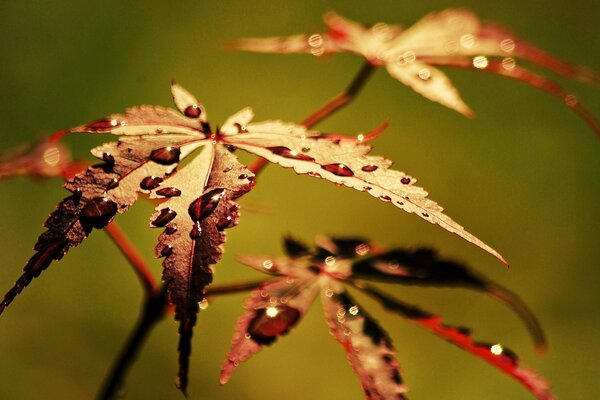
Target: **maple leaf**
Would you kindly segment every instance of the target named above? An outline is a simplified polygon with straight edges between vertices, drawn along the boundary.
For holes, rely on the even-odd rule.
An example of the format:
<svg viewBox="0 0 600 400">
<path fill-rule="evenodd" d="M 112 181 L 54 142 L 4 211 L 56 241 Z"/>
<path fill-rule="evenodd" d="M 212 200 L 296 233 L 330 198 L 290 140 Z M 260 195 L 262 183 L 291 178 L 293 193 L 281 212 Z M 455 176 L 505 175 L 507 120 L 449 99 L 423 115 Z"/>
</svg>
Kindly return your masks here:
<svg viewBox="0 0 600 400">
<path fill-rule="evenodd" d="M 276 276 L 254 290 L 245 304 L 246 313 L 238 319 L 231 347 L 221 371 L 221 382 L 225 384 L 239 363 L 247 360 L 265 346 L 270 345 L 297 325 L 319 293 L 331 333 L 346 351 L 348 360 L 359 379 L 367 399 L 402 399 L 407 389 L 400 376 L 400 367 L 393 355 L 394 350 L 391 341 L 383 329 L 349 294 L 343 284 L 349 284 L 379 301 L 385 308 L 414 322 L 496 367 L 521 383 L 539 399 L 549 400 L 553 399 L 547 382 L 536 373 L 519 365 L 518 357 L 503 345 L 472 341 L 468 328 L 455 327 L 442 323 L 440 317 L 398 300 L 367 284 L 363 280 L 384 281 L 390 283 L 427 286 L 462 287 L 482 291 L 510 306 L 524 321 L 538 348 L 545 348 L 546 342 L 538 321 L 518 297 L 506 289 L 479 276 L 462 264 L 441 258 L 430 249 L 407 250 L 403 249 L 384 250 L 359 238 L 341 239 L 323 237 L 318 239 L 316 249 L 312 250 L 300 242 L 290 238 L 285 239 L 287 257 L 277 258 L 254 256 L 239 256 L 240 261 L 258 270 Z"/>
<path fill-rule="evenodd" d="M 80 244 L 94 229 L 102 229 L 119 213 L 124 213 L 136 202 L 140 194 L 161 201 L 151 218 L 150 227 L 164 228 L 155 251 L 157 257 L 163 257 L 163 278 L 166 283 L 169 300 L 175 307 L 175 317 L 180 326 L 178 386 L 185 392 L 192 333 L 198 311 L 198 303 L 204 298 L 206 286 L 212 282 L 212 266 L 220 260 L 226 230 L 238 223 L 238 206 L 232 201 L 251 190 L 255 182 L 253 173 L 240 163 L 231 151 L 242 149 L 301 174 L 305 174 L 364 191 L 460 236 L 505 261 L 498 253 L 444 214 L 440 205 L 426 198 L 427 192 L 414 184 L 415 179 L 403 173 L 389 169 L 391 162 L 383 158 L 366 155 L 372 149 L 355 138 L 332 135 L 321 135 L 300 125 L 279 121 L 251 122 L 254 114 L 250 108 L 243 109 L 226 120 L 222 127 L 212 131 L 204 108 L 195 97 L 174 82 L 171 88 L 177 110 L 154 106 L 140 106 L 127 109 L 124 114 L 117 114 L 66 130 L 70 133 L 114 134 L 120 137 L 118 141 L 104 144 L 92 150 L 92 154 L 103 161 L 78 174 L 64 185 L 72 194 L 61 202 L 45 223 L 46 231 L 39 238 L 34 248 L 36 252 L 26 265 L 22 275 L 0 303 L 0 314 L 26 286 L 55 260 L 61 259 L 69 249 Z M 182 161 L 193 154 L 189 161 L 183 166 Z M 363 138 L 376 136 L 377 132 Z"/>
<path fill-rule="evenodd" d="M 500 25 L 481 22 L 473 12 L 465 9 L 449 9 L 429 14 L 409 28 L 403 29 L 399 26 L 378 23 L 369 28 L 344 18 L 331 11 L 325 14 L 324 20 L 328 29 L 326 33 L 309 35 L 296 35 L 285 37 L 243 39 L 233 42 L 232 46 L 241 50 L 272 53 L 309 53 L 317 56 L 348 51 L 362 56 L 374 66 L 385 66 L 390 75 L 427 98 L 471 117 L 474 113 L 462 100 L 457 90 L 445 74 L 434 66 L 451 66 L 489 72 L 519 80 L 545 91 L 558 98 L 577 113 L 600 135 L 600 124 L 589 111 L 582 106 L 574 95 L 566 91 L 557 83 L 518 65 L 516 59 L 522 59 L 569 78 L 600 86 L 600 75 L 588 68 L 569 64 L 520 39 Z"/>
</svg>

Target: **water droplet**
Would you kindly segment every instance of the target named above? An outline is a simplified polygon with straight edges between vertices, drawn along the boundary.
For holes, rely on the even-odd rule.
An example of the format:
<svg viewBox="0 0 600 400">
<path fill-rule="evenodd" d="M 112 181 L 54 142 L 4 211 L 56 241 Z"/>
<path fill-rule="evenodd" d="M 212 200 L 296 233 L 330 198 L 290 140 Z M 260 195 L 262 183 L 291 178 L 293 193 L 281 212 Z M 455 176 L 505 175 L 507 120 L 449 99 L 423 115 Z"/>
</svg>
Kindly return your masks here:
<svg viewBox="0 0 600 400">
<path fill-rule="evenodd" d="M 400 201 L 398 201 L 395 203 L 401 206 L 405 205 L 404 204 L 404 202 Z"/>
<path fill-rule="evenodd" d="M 378 198 L 382 200 L 383 201 L 384 201 L 388 202 L 392 200 L 390 196 L 384 195 L 383 195 Z"/>
<path fill-rule="evenodd" d="M 367 172 L 372 172 L 378 169 L 378 166 L 376 165 L 370 164 L 372 165 L 366 165 L 361 168 L 362 171 Z"/>
<path fill-rule="evenodd" d="M 143 178 L 141 182 L 140 183 L 140 187 L 145 190 L 151 190 L 159 186 L 160 184 L 163 180 L 161 177 L 152 176 L 148 176 L 144 178 Z"/>
<path fill-rule="evenodd" d="M 163 227 L 169 223 L 171 221 L 177 216 L 177 213 L 169 208 L 165 208 L 161 210 L 160 209 L 160 213 L 151 223 L 152 225 L 156 227 Z"/>
<path fill-rule="evenodd" d="M 210 191 L 202 195 L 202 196 L 191 203 L 188 209 L 188 212 L 193 221 L 198 221 L 204 219 L 212 213 L 219 203 L 225 192 L 226 189 L 218 188 Z"/>
<path fill-rule="evenodd" d="M 350 168 L 343 164 L 326 164 L 328 165 L 323 165 L 322 168 L 323 169 L 337 176 L 346 177 L 350 177 L 355 176 L 353 172 Z"/>
<path fill-rule="evenodd" d="M 115 178 L 113 178 L 107 185 L 107 189 L 105 190 L 110 190 L 115 188 L 119 186 L 119 181 Z"/>
<path fill-rule="evenodd" d="M 500 47 L 502 51 L 507 53 L 511 53 L 515 50 L 516 46 L 516 45 L 513 39 L 508 38 L 503 40 L 500 43 Z"/>
<path fill-rule="evenodd" d="M 502 59 L 502 67 L 507 70 L 513 70 L 516 66 L 516 61 L 514 58 L 510 57 L 507 57 Z"/>
<path fill-rule="evenodd" d="M 190 118 L 199 118 L 202 112 L 201 107 L 197 104 L 193 104 L 187 107 L 186 107 L 184 111 L 184 115 Z"/>
<path fill-rule="evenodd" d="M 267 147 L 267 149 L 273 153 L 281 156 L 287 158 L 300 160 L 305 161 L 314 161 L 314 158 L 304 154 L 299 153 L 284 146 Z"/>
<path fill-rule="evenodd" d="M 310 147 L 303 147 L 302 146 L 301 151 L 305 153 L 309 151 L 310 151 Z"/>
<path fill-rule="evenodd" d="M 404 177 L 401 179 L 401 183 L 406 185 L 410 183 L 411 181 L 412 180 L 408 177 Z"/>
<path fill-rule="evenodd" d="M 248 178 L 248 175 L 246 174 L 242 174 L 238 176 L 238 179 L 242 180 Z"/>
<path fill-rule="evenodd" d="M 86 128 L 90 130 L 100 131 L 101 130 L 109 130 L 117 126 L 118 125 L 118 121 L 114 119 L 110 119 L 107 118 L 94 121 L 86 125 Z"/>
<path fill-rule="evenodd" d="M 171 245 L 165 245 L 161 250 L 161 256 L 166 257 L 170 256 L 173 252 L 173 246 Z"/>
<path fill-rule="evenodd" d="M 427 68 L 421 68 L 418 72 L 417 74 L 420 79 L 424 81 L 426 81 L 430 80 L 432 76 L 431 71 Z"/>
<path fill-rule="evenodd" d="M 568 94 L 570 95 L 565 96 L 564 100 L 567 106 L 571 107 L 575 107 L 578 103 L 578 100 L 576 96 L 572 94 Z"/>
<path fill-rule="evenodd" d="M 162 165 L 170 165 L 178 162 L 180 157 L 180 149 L 176 147 L 170 146 L 166 147 L 153 150 L 150 155 L 150 159 L 155 162 Z"/>
<path fill-rule="evenodd" d="M 116 203 L 104 197 L 97 197 L 88 202 L 82 210 L 80 216 L 84 223 L 88 223 L 95 228 L 100 229 L 107 225 L 116 213 L 118 208 Z"/>
<path fill-rule="evenodd" d="M 201 223 L 199 221 L 195 221 L 194 225 L 192 229 L 189 234 L 190 238 L 193 240 L 200 238 L 202 231 Z"/>
<path fill-rule="evenodd" d="M 429 214 L 425 212 L 423 212 L 420 214 L 424 217 L 429 217 Z"/>
<path fill-rule="evenodd" d="M 104 152 L 102 156 L 102 160 L 106 163 L 106 167 L 110 169 L 114 166 L 115 162 L 114 156 L 111 154 L 107 152 Z"/>
<path fill-rule="evenodd" d="M 224 169 L 223 170 L 224 173 L 226 173 L 232 170 L 232 167 L 230 166 L 228 167 L 227 167 Z"/>
<path fill-rule="evenodd" d="M 223 218 L 218 221 L 216 226 L 218 231 L 222 231 L 228 228 L 232 225 L 234 221 L 232 217 L 230 216 L 226 216 L 228 217 Z"/>
<path fill-rule="evenodd" d="M 267 345 L 272 343 L 280 336 L 288 332 L 290 328 L 296 324 L 301 316 L 299 310 L 286 305 L 281 305 L 277 306 L 273 306 L 257 310 L 255 316 L 250 322 L 248 326 L 247 332 L 254 341 L 262 345 Z"/>
<path fill-rule="evenodd" d="M 322 178 L 322 176 L 318 173 L 311 171 L 306 173 L 308 174 L 306 175 L 318 178 Z"/>
<path fill-rule="evenodd" d="M 171 235 L 177 232 L 178 230 L 177 226 L 175 225 L 171 225 L 166 227 L 165 232 L 167 235 Z"/>
<path fill-rule="evenodd" d="M 179 189 L 172 187 L 165 187 L 165 188 L 157 190 L 155 194 L 165 197 L 177 197 L 181 195 L 181 191 Z"/>
<path fill-rule="evenodd" d="M 480 69 L 484 69 L 488 66 L 489 62 L 486 56 L 477 56 L 473 58 L 473 66 L 476 68 Z"/>
</svg>

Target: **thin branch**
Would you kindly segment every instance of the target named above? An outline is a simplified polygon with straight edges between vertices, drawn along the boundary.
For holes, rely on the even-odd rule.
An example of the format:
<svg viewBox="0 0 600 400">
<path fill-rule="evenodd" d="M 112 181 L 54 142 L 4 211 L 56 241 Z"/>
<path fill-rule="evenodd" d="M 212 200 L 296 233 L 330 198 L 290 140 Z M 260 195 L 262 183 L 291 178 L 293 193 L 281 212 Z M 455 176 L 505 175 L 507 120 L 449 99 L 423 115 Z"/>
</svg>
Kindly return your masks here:
<svg viewBox="0 0 600 400">
<path fill-rule="evenodd" d="M 341 93 L 337 95 L 324 105 L 314 112 L 300 124 L 307 128 L 310 128 L 325 119 L 352 101 L 359 93 L 375 70 L 377 66 L 365 61 L 349 86 Z M 258 175 L 261 171 L 269 162 L 263 158 L 257 158 L 249 168 L 250 171 Z"/>
<path fill-rule="evenodd" d="M 223 285 L 217 285 L 207 288 L 206 293 L 206 297 L 239 293 L 255 289 L 266 281 L 262 280 L 261 281 L 247 282 Z"/>
<path fill-rule="evenodd" d="M 167 293 L 167 286 L 165 283 L 160 290 L 147 296 L 141 313 L 138 322 L 121 352 L 112 367 L 103 384 L 97 400 L 107 400 L 116 398 L 125 376 L 138 354 L 149 333 L 160 320 L 164 317 L 168 302 Z"/>
<path fill-rule="evenodd" d="M 132 266 L 142 285 L 146 293 L 149 294 L 155 293 L 158 289 L 158 285 L 148 265 L 115 221 L 112 221 L 104 230 L 117 246 Z"/>
<path fill-rule="evenodd" d="M 356 97 L 377 67 L 367 61 L 365 61 L 355 77 L 346 90 L 333 98 L 303 121 L 301 124 L 308 128 L 310 128 L 337 111 L 341 108 L 349 103 Z"/>
</svg>

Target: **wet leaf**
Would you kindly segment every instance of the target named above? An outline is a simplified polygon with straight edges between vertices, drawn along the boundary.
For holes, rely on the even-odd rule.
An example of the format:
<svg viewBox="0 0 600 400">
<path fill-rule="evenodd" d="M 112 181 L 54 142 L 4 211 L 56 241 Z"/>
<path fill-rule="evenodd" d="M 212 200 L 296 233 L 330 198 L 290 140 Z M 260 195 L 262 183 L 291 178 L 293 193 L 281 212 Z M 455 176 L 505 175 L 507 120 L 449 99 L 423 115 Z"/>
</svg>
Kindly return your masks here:
<svg viewBox="0 0 600 400">
<path fill-rule="evenodd" d="M 555 82 L 518 65 L 521 59 L 563 76 L 600 87 L 600 74 L 588 68 L 567 63 L 520 39 L 501 25 L 481 22 L 473 12 L 465 9 L 448 9 L 427 15 L 412 26 L 404 30 L 399 26 L 378 23 L 368 28 L 330 12 L 323 17 L 328 29 L 326 33 L 285 37 L 244 39 L 234 42 L 232 46 L 240 50 L 275 53 L 309 53 L 317 56 L 346 51 L 362 56 L 372 65 L 385 67 L 391 76 L 427 98 L 468 116 L 474 115 L 447 76 L 435 66 L 451 66 L 493 73 L 516 79 L 549 93 L 574 110 L 600 136 L 600 123 L 575 97 Z"/>
<path fill-rule="evenodd" d="M 392 354 L 393 348 L 386 333 L 345 290 L 343 284 L 347 283 L 373 297 L 388 310 L 409 319 L 498 368 L 521 383 L 540 400 L 553 400 L 548 383 L 536 373 L 521 366 L 513 352 L 500 345 L 473 342 L 466 328 L 449 326 L 442 323 L 441 318 L 392 297 L 363 281 L 370 280 L 390 283 L 427 286 L 462 287 L 482 291 L 511 307 L 521 318 L 531 333 L 538 349 L 543 349 L 546 344 L 543 332 L 536 318 L 518 296 L 479 275 L 460 263 L 439 257 L 433 250 L 427 248 L 410 250 L 396 248 L 388 251 L 359 237 L 341 238 L 320 236 L 314 249 L 291 237 L 286 237 L 283 242 L 289 256 L 276 258 L 265 256 L 239 256 L 238 260 L 258 270 L 276 277 L 263 284 L 246 303 L 247 313 L 238 321 L 233 347 L 223 369 L 226 379 L 238 362 L 244 361 L 259 350 L 260 346 L 274 341 L 278 335 L 271 336 L 268 343 L 257 343 L 249 332 L 258 310 L 266 309 L 267 299 L 283 297 L 278 291 L 272 294 L 271 286 L 279 290 L 290 282 L 299 282 L 291 298 L 298 298 L 301 287 L 308 292 L 303 299 L 313 298 L 315 286 L 320 288 L 323 306 L 331 333 L 340 342 L 347 353 L 349 362 L 359 378 L 367 399 L 403 399 L 406 389 L 400 377 L 400 369 Z"/>
</svg>

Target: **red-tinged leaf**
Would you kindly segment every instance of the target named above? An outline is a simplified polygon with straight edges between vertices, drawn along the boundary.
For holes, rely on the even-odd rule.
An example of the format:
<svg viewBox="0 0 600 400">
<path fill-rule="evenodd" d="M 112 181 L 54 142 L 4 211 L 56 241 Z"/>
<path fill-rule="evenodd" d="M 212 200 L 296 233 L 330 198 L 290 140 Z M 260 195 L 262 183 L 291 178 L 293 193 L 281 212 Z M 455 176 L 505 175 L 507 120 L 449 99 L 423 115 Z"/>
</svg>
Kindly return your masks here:
<svg viewBox="0 0 600 400">
<path fill-rule="evenodd" d="M 118 212 L 123 214 L 137 199 L 138 193 L 144 190 L 139 186 L 144 176 L 162 177 L 174 169 L 177 163 L 166 166 L 153 162 L 148 155 L 151 149 L 145 142 L 140 141 L 136 147 L 131 147 L 126 143 L 109 143 L 92 150 L 93 154 L 105 162 L 101 164 L 96 165 L 77 175 L 64 186 L 74 194 L 61 202 L 45 223 L 47 231 L 40 236 L 34 248 L 36 252 L 25 267 L 22 275 L 0 304 L 0 314 L 30 281 L 48 267 L 53 260 L 58 260 L 72 247 L 79 245 L 91 232 L 93 228 L 101 229 L 107 225 Z M 160 145 L 160 141 L 152 144 Z"/>
<path fill-rule="evenodd" d="M 558 94 L 554 83 L 548 80 L 542 81 L 538 75 L 522 68 L 514 69 L 515 58 L 526 60 L 563 76 L 600 86 L 600 74 L 588 68 L 570 64 L 555 57 L 518 38 L 505 28 L 495 24 L 482 24 L 473 12 L 465 9 L 449 9 L 428 14 L 405 31 L 398 26 L 377 23 L 369 29 L 329 11 L 324 18 L 328 29 L 327 33 L 313 35 L 309 37 L 300 35 L 283 38 L 251 39 L 238 41 L 234 46 L 242 50 L 281 53 L 310 53 L 318 55 L 329 53 L 348 51 L 364 57 L 374 66 L 384 65 L 392 76 L 425 97 L 471 117 L 472 112 L 444 73 L 434 67 L 448 64 L 437 60 L 467 57 L 468 63 L 454 63 L 454 66 L 472 69 L 482 69 L 491 64 L 487 57 L 503 57 L 502 68 L 488 68 L 489 72 L 511 77 L 540 88 L 564 100 L 566 94 L 571 97 L 565 102 L 576 111 L 596 132 L 600 133 L 600 125 L 589 112 L 579 105 L 574 97 L 560 89 Z"/>
<path fill-rule="evenodd" d="M 206 286 L 212 282 L 212 265 L 217 263 L 221 257 L 222 251 L 220 245 L 226 241 L 225 229 L 235 226 L 238 221 L 238 207 L 232 200 L 249 191 L 253 187 L 252 174 L 237 161 L 236 157 L 222 147 L 207 142 L 199 155 L 177 173 L 167 178 L 153 191 L 152 198 L 163 198 L 160 188 L 179 188 L 179 195 L 169 197 L 157 207 L 151 221 L 152 226 L 166 228 L 159 238 L 155 255 L 165 257 L 163 279 L 167 282 L 169 299 L 175 306 L 175 317 L 180 323 L 178 388 L 186 392 L 188 369 L 192 332 L 198 310 L 198 304 L 204 297 Z M 239 178 L 243 173 L 244 179 Z"/>
<path fill-rule="evenodd" d="M 349 362 L 359 379 L 366 398 L 372 400 L 405 399 L 406 387 L 403 383 L 400 374 L 400 367 L 393 354 L 394 350 L 390 339 L 377 322 L 366 313 L 359 304 L 354 301 L 339 284 L 332 282 L 331 286 L 322 292 L 323 307 L 331 333 L 346 351 Z"/>
<path fill-rule="evenodd" d="M 68 166 L 71 160 L 70 152 L 59 143 L 55 143 L 50 140 L 43 139 L 33 145 L 33 146 L 4 155 L 0 159 L 0 179 L 23 175 L 31 176 L 37 178 L 60 177 Z"/>
<path fill-rule="evenodd" d="M 522 384 L 536 397 L 540 400 L 552 400 L 556 398 L 549 392 L 550 384 L 537 373 L 519 365 L 519 360 L 513 352 L 499 344 L 490 344 L 472 341 L 469 330 L 464 328 L 450 326 L 442 323 L 441 317 L 426 312 L 415 306 L 407 304 L 388 295 L 371 286 L 361 284 L 361 289 L 378 301 L 388 310 L 396 313 L 424 327 L 442 338 L 491 364 Z"/>
<path fill-rule="evenodd" d="M 427 199 L 427 192 L 414 184 L 416 180 L 402 172 L 389 169 L 392 162 L 380 157 L 367 156 L 370 147 L 346 141 L 334 142 L 313 137 L 315 132 L 309 132 L 301 126 L 277 121 L 246 125 L 246 133 L 226 138 L 227 143 L 255 154 L 284 167 L 293 168 L 295 172 L 325 179 L 339 185 L 344 185 L 362 191 L 416 215 L 457 235 L 485 250 L 507 264 L 500 254 L 476 237 L 468 232 L 461 226 L 443 213 L 443 208 L 431 200 Z"/>
<path fill-rule="evenodd" d="M 221 370 L 220 380 L 222 384 L 226 383 L 237 366 L 248 359 L 264 347 L 270 345 L 296 325 L 308 310 L 319 290 L 316 276 L 305 272 L 302 277 L 292 277 L 278 278 L 265 283 L 252 292 L 245 304 L 247 312 L 238 319 L 236 326 L 231 348 Z"/>
<path fill-rule="evenodd" d="M 421 248 L 413 250 L 396 249 L 369 257 L 363 258 L 353 262 L 348 273 L 344 278 L 350 280 L 358 279 L 410 285 L 445 287 L 460 287 L 484 292 L 495 299 L 505 304 L 515 312 L 523 322 L 530 333 L 536 349 L 543 351 L 547 345 L 545 335 L 538 320 L 533 313 L 519 297 L 507 289 L 481 276 L 466 266 L 455 261 L 441 258 L 434 250 L 425 248 Z"/>
</svg>

